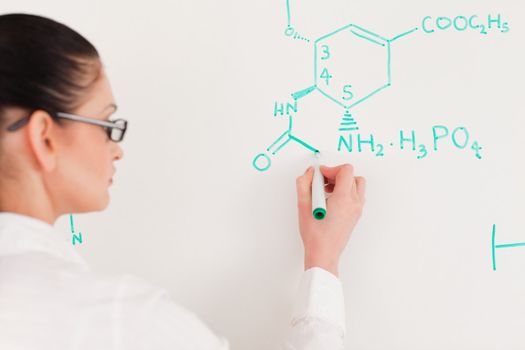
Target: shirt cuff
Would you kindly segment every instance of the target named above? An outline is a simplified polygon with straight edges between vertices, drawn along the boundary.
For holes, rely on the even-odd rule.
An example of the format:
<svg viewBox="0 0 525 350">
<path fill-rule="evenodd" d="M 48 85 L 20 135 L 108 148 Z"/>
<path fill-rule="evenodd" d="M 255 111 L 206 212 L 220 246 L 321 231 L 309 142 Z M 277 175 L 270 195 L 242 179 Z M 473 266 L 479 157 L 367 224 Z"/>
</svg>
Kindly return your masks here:
<svg viewBox="0 0 525 350">
<path fill-rule="evenodd" d="M 343 337 L 346 333 L 346 321 L 344 299 L 341 281 L 335 275 L 319 267 L 313 267 L 304 272 L 301 280 L 299 289 L 292 316 L 292 325 L 300 320 L 306 318 L 318 318 L 339 327 L 342 331 Z"/>
</svg>

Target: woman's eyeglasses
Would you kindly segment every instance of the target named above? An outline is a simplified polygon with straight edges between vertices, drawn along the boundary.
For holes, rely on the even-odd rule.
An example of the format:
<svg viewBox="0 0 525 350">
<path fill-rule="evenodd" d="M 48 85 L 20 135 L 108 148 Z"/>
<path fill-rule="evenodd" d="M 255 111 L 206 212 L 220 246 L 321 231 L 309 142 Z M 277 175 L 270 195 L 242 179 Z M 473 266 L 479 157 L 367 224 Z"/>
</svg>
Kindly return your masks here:
<svg viewBox="0 0 525 350">
<path fill-rule="evenodd" d="M 58 118 L 66 119 L 100 126 L 105 129 L 109 139 L 115 142 L 120 142 L 124 137 L 127 127 L 128 122 L 123 119 L 119 119 L 112 121 L 108 121 L 76 115 L 68 113 L 59 112 L 57 113 L 50 113 L 51 116 Z M 28 123 L 30 118 L 33 113 L 29 114 L 31 115 L 25 117 L 10 125 L 6 130 L 12 132 L 21 128 Z"/>
</svg>

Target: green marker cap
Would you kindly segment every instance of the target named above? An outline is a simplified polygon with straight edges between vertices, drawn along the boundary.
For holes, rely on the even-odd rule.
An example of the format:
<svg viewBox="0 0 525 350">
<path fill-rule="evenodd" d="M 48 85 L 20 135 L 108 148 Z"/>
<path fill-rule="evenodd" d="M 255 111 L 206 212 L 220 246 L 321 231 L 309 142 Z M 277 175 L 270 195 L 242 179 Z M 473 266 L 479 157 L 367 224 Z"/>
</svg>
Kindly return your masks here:
<svg viewBox="0 0 525 350">
<path fill-rule="evenodd" d="M 320 220 L 324 219 L 324 218 L 326 215 L 326 210 L 322 208 L 317 208 L 313 211 L 313 215 L 315 219 Z"/>
</svg>

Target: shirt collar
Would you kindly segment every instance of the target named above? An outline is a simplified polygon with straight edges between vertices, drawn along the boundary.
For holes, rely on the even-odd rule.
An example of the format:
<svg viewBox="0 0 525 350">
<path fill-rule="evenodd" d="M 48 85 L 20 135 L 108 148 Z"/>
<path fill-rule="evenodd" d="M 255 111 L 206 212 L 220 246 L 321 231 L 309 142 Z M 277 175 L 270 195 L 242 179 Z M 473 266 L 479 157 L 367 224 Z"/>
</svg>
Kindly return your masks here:
<svg viewBox="0 0 525 350">
<path fill-rule="evenodd" d="M 39 219 L 33 217 L 11 212 L 0 212 L 0 257 L 3 255 L 11 255 L 34 251 L 47 253 L 68 261 L 81 265 L 84 269 L 89 269 L 89 266 L 82 256 L 74 249 L 71 243 L 67 241 L 65 236 L 48 223 Z"/>
</svg>

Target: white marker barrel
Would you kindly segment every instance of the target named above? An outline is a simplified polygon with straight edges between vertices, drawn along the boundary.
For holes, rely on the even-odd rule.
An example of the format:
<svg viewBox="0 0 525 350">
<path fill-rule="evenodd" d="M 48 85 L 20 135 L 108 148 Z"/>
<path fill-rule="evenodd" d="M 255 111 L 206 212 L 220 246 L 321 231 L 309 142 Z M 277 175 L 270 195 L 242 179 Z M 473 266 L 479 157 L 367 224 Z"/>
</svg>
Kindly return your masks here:
<svg viewBox="0 0 525 350">
<path fill-rule="evenodd" d="M 320 153 L 316 151 L 314 162 L 314 172 L 312 184 L 312 213 L 315 219 L 320 220 L 324 219 L 326 215 L 326 198 L 324 188 L 324 177 L 320 170 Z"/>
</svg>

